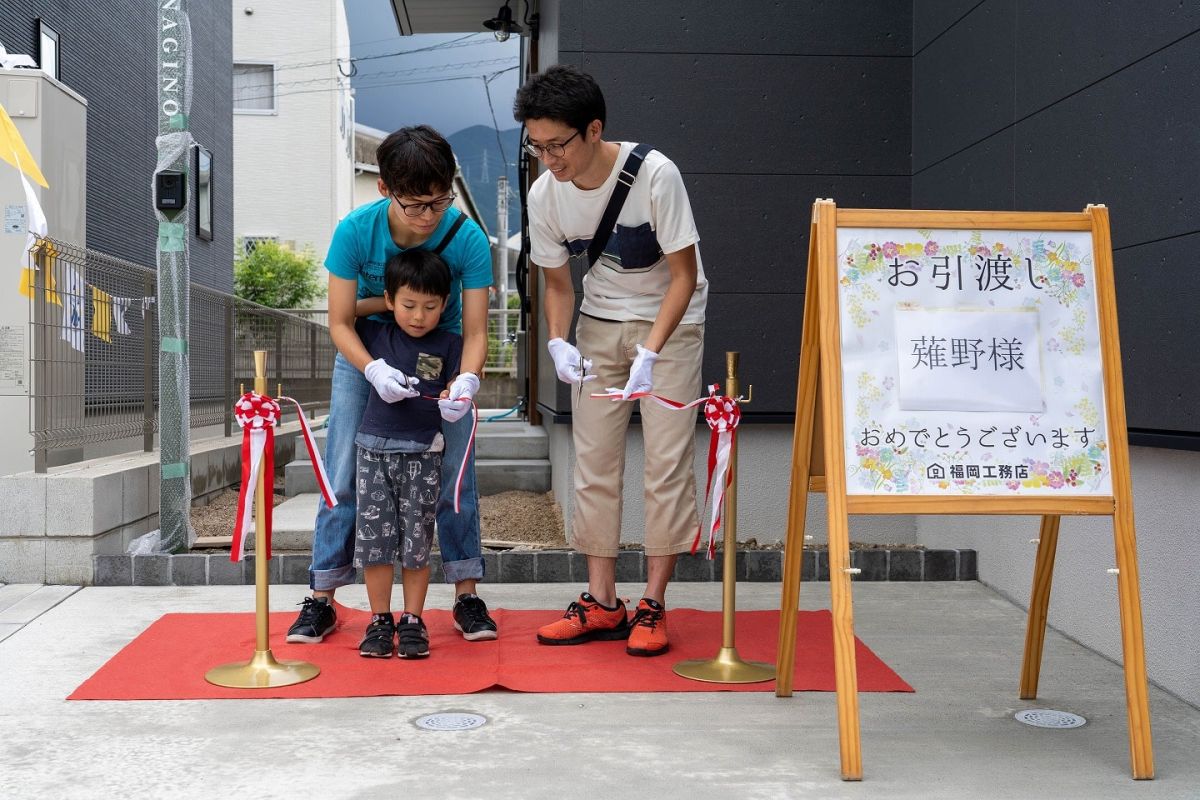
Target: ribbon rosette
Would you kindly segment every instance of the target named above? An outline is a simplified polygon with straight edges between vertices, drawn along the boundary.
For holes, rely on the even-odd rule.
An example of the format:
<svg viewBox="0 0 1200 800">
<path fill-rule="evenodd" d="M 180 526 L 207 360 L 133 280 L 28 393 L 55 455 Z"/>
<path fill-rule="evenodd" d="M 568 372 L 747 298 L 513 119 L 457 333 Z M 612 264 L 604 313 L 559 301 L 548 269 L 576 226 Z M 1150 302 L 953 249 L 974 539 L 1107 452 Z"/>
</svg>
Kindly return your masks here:
<svg viewBox="0 0 1200 800">
<path fill-rule="evenodd" d="M 274 468 L 274 429 L 281 417 L 281 407 L 274 398 L 249 391 L 236 402 L 234 409 L 235 418 L 243 432 L 241 459 L 242 463 L 241 482 L 230 557 L 235 562 L 244 560 L 247 534 L 251 527 L 254 488 L 257 484 L 260 473 L 270 477 L 273 485 Z M 292 398 L 282 397 L 296 406 L 304 438 L 323 497 L 329 508 L 337 504 L 328 480 L 320 454 L 314 444 L 312 433 L 299 403 Z M 264 508 L 258 510 L 263 517 L 267 534 L 263 556 L 269 560 L 271 553 L 273 486 L 266 493 Z"/>
</svg>

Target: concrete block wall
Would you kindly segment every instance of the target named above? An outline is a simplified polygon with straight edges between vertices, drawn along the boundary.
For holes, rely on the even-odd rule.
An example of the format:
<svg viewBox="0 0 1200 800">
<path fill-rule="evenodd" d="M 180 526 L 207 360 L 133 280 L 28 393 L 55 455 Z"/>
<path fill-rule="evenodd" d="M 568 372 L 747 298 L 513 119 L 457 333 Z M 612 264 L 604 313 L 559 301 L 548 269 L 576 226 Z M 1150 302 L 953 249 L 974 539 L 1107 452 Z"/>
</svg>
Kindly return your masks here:
<svg viewBox="0 0 1200 800">
<path fill-rule="evenodd" d="M 0 516 L 0 583 L 32 583 L 90 585 L 93 581 L 93 555 L 122 555 L 131 540 L 158 527 L 160 485 L 157 453 L 140 453 L 87 461 L 51 470 L 44 475 L 28 472 L 0 477 L 0 502 L 5 510 Z M 240 436 L 192 442 L 191 465 L 193 499 L 215 492 L 240 481 Z M 282 465 L 293 459 L 298 426 L 294 422 L 278 429 L 275 449 L 276 463 Z"/>
</svg>

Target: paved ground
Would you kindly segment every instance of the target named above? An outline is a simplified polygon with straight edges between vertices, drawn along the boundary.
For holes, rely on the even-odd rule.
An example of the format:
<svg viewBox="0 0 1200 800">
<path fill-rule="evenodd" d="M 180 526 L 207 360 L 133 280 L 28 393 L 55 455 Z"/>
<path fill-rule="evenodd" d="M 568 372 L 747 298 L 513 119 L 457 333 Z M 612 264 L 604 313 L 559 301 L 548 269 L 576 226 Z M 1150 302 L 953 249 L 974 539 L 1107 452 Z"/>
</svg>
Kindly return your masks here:
<svg viewBox="0 0 1200 800">
<path fill-rule="evenodd" d="M 1157 780 L 1135 783 L 1129 776 L 1122 672 L 1118 667 L 1055 633 L 1047 635 L 1040 701 L 1023 703 L 1015 695 L 1025 620 L 1020 610 L 977 583 L 865 584 L 854 587 L 858 634 L 918 690 L 916 694 L 861 695 L 864 782 L 840 782 L 834 694 L 806 693 L 785 700 L 768 693 L 596 695 L 487 692 L 469 696 L 169 702 L 66 702 L 63 698 L 162 612 L 253 609 L 253 587 L 139 588 L 0 587 L 0 797 L 6 798 L 391 798 L 737 798 L 1056 798 L 1199 798 L 1200 711 L 1153 688 L 1151 692 Z M 513 608 L 559 608 L 569 599 L 566 585 L 495 585 L 485 595 L 492 604 Z M 1087 716 L 1088 725 L 1068 732 L 1031 729 L 1012 720 L 1013 711 L 1029 707 L 1058 708 Z M 489 724 L 475 731 L 430 733 L 414 728 L 414 718 L 446 709 L 486 715 Z M 669 598 L 676 605 L 719 609 L 721 588 L 715 584 L 678 584 Z M 778 584 L 741 584 L 740 608 L 774 608 L 779 598 Z M 303 586 L 272 587 L 272 608 L 283 609 L 301 599 Z M 801 594 L 806 609 L 827 605 L 829 584 L 809 584 Z M 362 587 L 349 587 L 340 600 L 365 607 Z M 437 586 L 430 605 L 447 607 L 451 593 Z"/>
</svg>

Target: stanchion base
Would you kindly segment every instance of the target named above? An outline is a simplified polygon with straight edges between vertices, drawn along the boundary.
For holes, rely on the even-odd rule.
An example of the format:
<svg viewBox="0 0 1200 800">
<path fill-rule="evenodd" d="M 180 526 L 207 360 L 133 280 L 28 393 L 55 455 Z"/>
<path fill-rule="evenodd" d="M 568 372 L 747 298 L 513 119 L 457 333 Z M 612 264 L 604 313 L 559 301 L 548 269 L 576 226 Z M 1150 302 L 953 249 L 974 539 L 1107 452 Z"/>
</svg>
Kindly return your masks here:
<svg viewBox="0 0 1200 800">
<path fill-rule="evenodd" d="M 752 683 L 773 680 L 776 676 L 776 665 L 759 662 L 748 662 L 741 659 L 734 648 L 721 648 L 717 656 L 710 660 L 690 660 L 679 662 L 674 666 L 673 671 L 682 677 L 698 681 L 718 683 Z"/>
<path fill-rule="evenodd" d="M 231 688 L 267 688 L 285 686 L 302 683 L 315 678 L 320 672 L 320 668 L 313 664 L 302 661 L 277 661 L 270 649 L 256 652 L 248 662 L 235 662 L 214 667 L 205 674 L 205 680 L 214 685 Z"/>
</svg>

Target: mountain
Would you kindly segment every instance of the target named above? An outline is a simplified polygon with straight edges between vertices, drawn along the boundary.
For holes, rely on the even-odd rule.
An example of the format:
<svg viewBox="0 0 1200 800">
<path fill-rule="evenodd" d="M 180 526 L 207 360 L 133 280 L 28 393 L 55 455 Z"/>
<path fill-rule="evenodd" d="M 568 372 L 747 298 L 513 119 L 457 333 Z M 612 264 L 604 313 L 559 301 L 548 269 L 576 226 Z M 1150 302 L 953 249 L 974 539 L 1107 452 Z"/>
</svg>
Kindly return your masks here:
<svg viewBox="0 0 1200 800">
<path fill-rule="evenodd" d="M 516 164 L 520 142 L 520 127 L 500 131 L 498 144 L 496 130 L 490 126 L 474 125 L 446 137 L 454 151 L 476 204 L 489 232 L 494 234 L 497 222 L 497 178 L 502 174 L 507 174 L 510 187 L 508 229 L 510 235 L 519 229 L 519 211 Z M 503 156 L 499 144 L 503 143 Z"/>
</svg>

